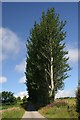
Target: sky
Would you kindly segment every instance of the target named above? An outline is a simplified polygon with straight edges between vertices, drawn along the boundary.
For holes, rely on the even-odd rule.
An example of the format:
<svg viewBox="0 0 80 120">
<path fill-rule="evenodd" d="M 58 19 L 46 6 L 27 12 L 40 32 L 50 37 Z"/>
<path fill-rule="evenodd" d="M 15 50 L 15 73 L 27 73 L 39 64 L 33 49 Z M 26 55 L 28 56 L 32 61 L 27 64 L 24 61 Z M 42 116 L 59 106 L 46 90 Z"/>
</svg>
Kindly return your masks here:
<svg viewBox="0 0 80 120">
<path fill-rule="evenodd" d="M 3 2 L 78 2 L 80 0 L 37 0 L 39 1 L 35 0 L 0 0 Z"/>
<path fill-rule="evenodd" d="M 30 31 L 34 24 L 34 20 L 35 21 L 38 23 L 39 23 L 42 11 L 46 11 L 45 12 L 50 8 L 54 7 L 56 12 L 60 14 L 60 20 L 66 20 L 67 22 L 66 27 L 65 25 L 65 30 L 67 33 L 65 40 L 64 40 L 66 44 L 66 48 L 69 52 L 68 56 L 70 57 L 69 62 L 69 63 L 72 68 L 72 70 L 67 74 L 71 75 L 70 77 L 65 80 L 65 86 L 63 91 L 61 91 L 59 90 L 56 96 L 56 97 L 71 96 L 75 96 L 75 91 L 77 87 L 78 83 L 78 3 L 76 2 L 54 2 L 50 3 L 44 2 L 38 3 L 40 2 L 25 2 L 27 3 L 21 2 L 23 3 L 17 2 L 9 3 L 4 2 L 3 4 L 2 2 L 2 26 L 0 26 L 0 44 L 2 47 L 2 57 L 0 54 L 0 66 L 2 63 L 2 69 L 0 67 L 0 91 L 4 90 L 8 91 L 12 91 L 15 95 L 15 96 L 19 96 L 20 95 L 22 97 L 27 94 L 26 90 L 27 88 L 25 84 L 24 85 L 25 80 L 25 76 L 24 71 L 25 73 L 25 69 L 26 61 L 25 63 L 27 51 L 26 46 L 27 39 L 29 36 Z M 0 46 L 0 50 L 1 52 L 1 48 Z M 2 84 L 2 89 L 1 87 Z"/>
</svg>

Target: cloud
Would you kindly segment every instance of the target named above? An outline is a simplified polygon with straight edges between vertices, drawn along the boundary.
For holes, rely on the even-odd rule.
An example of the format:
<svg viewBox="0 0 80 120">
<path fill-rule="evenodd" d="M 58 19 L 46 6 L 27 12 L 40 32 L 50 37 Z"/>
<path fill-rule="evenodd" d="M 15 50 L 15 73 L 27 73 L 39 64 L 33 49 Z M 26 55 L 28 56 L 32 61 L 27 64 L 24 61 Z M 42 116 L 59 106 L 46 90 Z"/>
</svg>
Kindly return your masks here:
<svg viewBox="0 0 80 120">
<path fill-rule="evenodd" d="M 25 72 L 26 65 L 26 61 L 24 59 L 20 64 L 16 65 L 15 68 L 16 71 L 21 73 Z"/>
<path fill-rule="evenodd" d="M 70 49 L 68 54 L 69 58 L 69 61 L 72 62 L 78 62 L 78 49 L 76 48 L 72 49 Z"/>
<path fill-rule="evenodd" d="M 7 82 L 7 78 L 3 76 L 0 76 L 0 82 L 1 84 Z"/>
<path fill-rule="evenodd" d="M 26 77 L 24 75 L 21 79 L 20 77 L 19 83 L 25 83 Z"/>
<path fill-rule="evenodd" d="M 29 96 L 27 91 L 22 91 L 14 95 L 16 97 L 20 96 L 21 98 L 22 99 L 25 95 L 28 99 L 28 95 Z"/>
<path fill-rule="evenodd" d="M 2 53 L 2 56 L 0 56 L 0 61 L 4 60 L 19 53 L 20 51 L 21 44 L 20 39 L 17 35 L 16 33 L 15 33 L 11 30 L 7 28 L 0 28 L 0 53 Z"/>
<path fill-rule="evenodd" d="M 55 97 L 55 98 L 66 97 L 75 97 L 76 90 L 61 90 L 63 91 L 59 90 Z"/>
</svg>

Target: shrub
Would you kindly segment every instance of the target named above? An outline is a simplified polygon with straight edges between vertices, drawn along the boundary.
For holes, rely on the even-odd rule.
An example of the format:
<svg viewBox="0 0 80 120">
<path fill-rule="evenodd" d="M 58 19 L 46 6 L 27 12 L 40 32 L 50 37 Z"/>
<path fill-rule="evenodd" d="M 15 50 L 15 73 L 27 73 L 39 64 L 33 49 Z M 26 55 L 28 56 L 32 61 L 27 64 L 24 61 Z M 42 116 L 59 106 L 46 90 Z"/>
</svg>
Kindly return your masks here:
<svg viewBox="0 0 80 120">
<path fill-rule="evenodd" d="M 25 95 L 22 100 L 22 103 L 20 104 L 22 108 L 23 107 L 26 111 L 27 107 L 27 97 Z"/>
<path fill-rule="evenodd" d="M 27 101 L 27 97 L 25 95 L 22 100 L 23 103 L 26 103 Z"/>
<path fill-rule="evenodd" d="M 76 111 L 78 112 L 79 118 L 80 120 L 80 87 L 79 87 L 76 94 L 76 99 L 77 97 L 76 104 Z"/>
<path fill-rule="evenodd" d="M 54 102 L 46 106 L 51 107 L 57 106 L 55 107 L 66 106 L 67 104 L 68 103 L 62 100 L 60 101 Z"/>
</svg>

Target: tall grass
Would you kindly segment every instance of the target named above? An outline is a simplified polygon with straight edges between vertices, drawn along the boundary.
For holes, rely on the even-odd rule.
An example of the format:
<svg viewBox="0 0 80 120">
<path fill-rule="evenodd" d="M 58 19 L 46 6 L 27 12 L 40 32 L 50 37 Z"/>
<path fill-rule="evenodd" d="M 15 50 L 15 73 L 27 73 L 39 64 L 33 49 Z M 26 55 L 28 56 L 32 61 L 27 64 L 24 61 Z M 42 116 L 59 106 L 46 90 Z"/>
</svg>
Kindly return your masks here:
<svg viewBox="0 0 80 120">
<path fill-rule="evenodd" d="M 1 117 L 2 115 L 2 120 L 6 120 L 4 119 L 8 118 L 12 119 L 13 118 L 20 120 L 25 112 L 25 109 L 23 107 L 22 108 L 20 104 L 17 104 L 13 105 L 6 105 L 0 106 L 1 110 L 0 111 L 0 115 L 2 113 Z"/>
<path fill-rule="evenodd" d="M 42 108 L 38 111 L 44 116 L 47 118 L 77 118 L 78 116 L 77 115 L 76 108 L 75 99 L 62 99 L 64 100 L 57 99 L 59 100 L 54 100 L 56 101 L 52 103 L 43 108 Z"/>
<path fill-rule="evenodd" d="M 23 108 L 17 108 L 19 109 L 8 110 L 10 111 L 6 110 L 5 112 L 2 112 L 2 118 L 11 118 L 9 119 L 14 118 L 20 118 L 21 119 L 25 111 Z"/>
</svg>

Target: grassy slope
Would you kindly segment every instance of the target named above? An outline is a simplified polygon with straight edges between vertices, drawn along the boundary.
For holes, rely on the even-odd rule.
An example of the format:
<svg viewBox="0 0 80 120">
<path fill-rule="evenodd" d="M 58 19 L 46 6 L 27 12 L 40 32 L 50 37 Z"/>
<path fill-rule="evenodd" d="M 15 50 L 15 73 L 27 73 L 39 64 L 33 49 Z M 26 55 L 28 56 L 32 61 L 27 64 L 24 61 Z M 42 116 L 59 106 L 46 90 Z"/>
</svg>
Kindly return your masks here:
<svg viewBox="0 0 80 120">
<path fill-rule="evenodd" d="M 7 111 L 6 109 L 6 111 L 2 113 L 2 118 L 20 118 L 21 119 L 25 111 L 24 109 L 20 108 L 18 109 Z"/>
<path fill-rule="evenodd" d="M 2 106 L 2 109 L 4 109 L 2 112 L 2 118 L 19 118 L 21 119 L 23 115 L 25 112 L 26 111 L 22 108 L 21 108 L 19 104 L 15 105 L 8 105 Z M 0 114 L 1 116 L 1 112 Z M 18 119 L 18 120 L 19 120 L 20 119 Z"/>
<path fill-rule="evenodd" d="M 0 110 L 8 109 L 9 108 L 13 108 L 15 106 L 15 107 L 19 107 L 20 105 L 19 104 L 15 104 L 15 105 L 4 105 L 0 106 Z"/>
<path fill-rule="evenodd" d="M 76 110 L 76 106 L 75 108 L 76 104 L 75 99 L 64 99 L 64 101 L 68 103 L 68 105 L 64 106 L 60 105 L 62 106 L 52 106 L 54 107 L 49 106 L 51 107 L 47 106 L 45 107 L 40 109 L 39 112 L 44 116 L 47 118 L 77 118 L 77 113 L 75 112 Z M 60 100 L 55 100 L 58 101 L 62 101 Z M 68 106 L 69 104 L 69 109 L 68 110 Z"/>
</svg>

